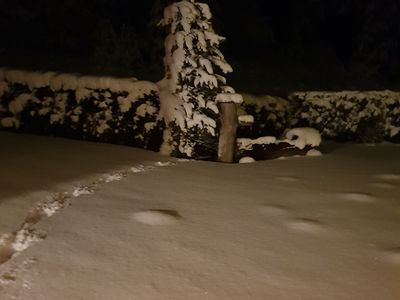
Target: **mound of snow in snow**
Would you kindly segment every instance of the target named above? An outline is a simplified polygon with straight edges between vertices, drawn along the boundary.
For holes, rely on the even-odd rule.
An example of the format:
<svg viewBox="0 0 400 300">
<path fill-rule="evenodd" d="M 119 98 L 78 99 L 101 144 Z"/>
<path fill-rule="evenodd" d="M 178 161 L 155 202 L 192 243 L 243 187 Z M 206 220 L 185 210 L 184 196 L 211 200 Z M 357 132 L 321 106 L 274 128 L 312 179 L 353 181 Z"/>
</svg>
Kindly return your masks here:
<svg viewBox="0 0 400 300">
<path fill-rule="evenodd" d="M 239 160 L 239 163 L 243 164 L 246 163 L 252 163 L 256 161 L 251 157 L 247 157 L 249 156 L 245 157 L 244 157 Z"/>
<path fill-rule="evenodd" d="M 176 223 L 181 217 L 178 212 L 171 210 L 145 210 L 147 211 L 135 212 L 132 216 L 132 218 L 136 221 L 140 223 L 153 226 L 158 225 L 170 225 Z"/>
<path fill-rule="evenodd" d="M 306 155 L 308 156 L 312 156 L 316 157 L 318 156 L 322 156 L 322 153 L 319 151 L 315 149 L 312 149 L 308 151 Z"/>
<path fill-rule="evenodd" d="M 357 202 L 368 203 L 375 202 L 375 198 L 369 194 L 356 192 L 352 192 L 348 193 L 344 193 L 340 195 L 341 198 L 345 200 L 348 200 Z"/>
<path fill-rule="evenodd" d="M 320 145 L 321 141 L 321 136 L 319 132 L 315 129 L 311 128 L 293 128 L 295 129 L 290 129 L 286 134 L 286 138 L 292 141 L 293 141 L 295 146 L 301 149 L 303 149 L 308 145 L 314 147 L 316 147 Z"/>
</svg>

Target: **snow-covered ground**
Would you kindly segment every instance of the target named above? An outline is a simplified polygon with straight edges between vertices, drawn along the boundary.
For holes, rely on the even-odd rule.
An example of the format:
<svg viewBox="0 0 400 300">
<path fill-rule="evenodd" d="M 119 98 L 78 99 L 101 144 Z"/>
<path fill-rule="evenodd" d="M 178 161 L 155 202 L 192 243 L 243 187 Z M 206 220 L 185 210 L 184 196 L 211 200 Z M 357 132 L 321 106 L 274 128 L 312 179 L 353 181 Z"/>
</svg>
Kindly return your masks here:
<svg viewBox="0 0 400 300">
<path fill-rule="evenodd" d="M 379 299 L 390 300 L 400 299 L 400 147 L 392 144 L 377 145 L 327 144 L 322 148 L 324 155 L 317 157 L 303 157 L 234 165 L 177 160 L 133 148 L 0 132 L 0 262 L 0 299 L 47 300 L 80 299 L 84 300 L 233 299 L 308 299 Z"/>
</svg>

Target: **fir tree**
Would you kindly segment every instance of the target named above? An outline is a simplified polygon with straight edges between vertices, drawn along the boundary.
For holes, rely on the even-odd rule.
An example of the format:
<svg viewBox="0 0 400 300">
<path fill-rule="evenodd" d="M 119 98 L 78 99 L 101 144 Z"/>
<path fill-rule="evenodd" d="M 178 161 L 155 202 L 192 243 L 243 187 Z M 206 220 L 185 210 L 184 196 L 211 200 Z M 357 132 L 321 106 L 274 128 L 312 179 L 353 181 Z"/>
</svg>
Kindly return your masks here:
<svg viewBox="0 0 400 300">
<path fill-rule="evenodd" d="M 218 106 L 218 102 L 241 102 L 243 98 L 230 87 L 226 85 L 226 78 L 219 73 L 226 74 L 233 71 L 231 67 L 225 60 L 224 56 L 219 49 L 219 45 L 225 39 L 214 32 L 211 22 L 212 15 L 207 4 L 184 0 L 170 5 L 164 9 L 164 17 L 160 24 L 164 26 L 168 26 L 169 34 L 165 41 L 165 78 L 159 82 L 160 89 L 161 113 L 167 125 L 167 129 L 164 134 L 164 143 L 162 151 L 177 156 L 201 159 L 215 159 L 217 156 L 220 113 Z"/>
</svg>

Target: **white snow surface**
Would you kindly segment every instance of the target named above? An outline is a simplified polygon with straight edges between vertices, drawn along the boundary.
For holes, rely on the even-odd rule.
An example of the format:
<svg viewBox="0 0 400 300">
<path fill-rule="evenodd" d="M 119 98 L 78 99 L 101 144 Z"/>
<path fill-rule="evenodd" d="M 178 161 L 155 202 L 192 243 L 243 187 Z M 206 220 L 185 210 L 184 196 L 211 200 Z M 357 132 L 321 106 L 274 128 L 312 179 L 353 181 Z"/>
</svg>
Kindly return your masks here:
<svg viewBox="0 0 400 300">
<path fill-rule="evenodd" d="M 182 161 L 133 148 L 45 137 L 32 136 L 0 132 L 1 145 L 0 150 L 0 262 L 7 253 L 6 236 L 18 229 L 31 209 L 56 192 L 70 192 L 69 203 L 50 216 L 46 216 L 31 228 L 19 230 L 13 248 L 19 254 L 0 265 L 0 299 L 39 300 L 69 299 L 124 300 L 128 299 L 157 300 L 171 299 L 254 300 L 276 299 L 281 300 L 305 299 L 318 300 L 398 300 L 400 296 L 400 204 L 398 196 L 400 191 L 400 163 L 397 146 L 387 143 L 370 147 L 354 144 L 322 143 L 324 155 L 317 159 L 306 157 L 241 164 L 221 164 L 209 162 Z M 116 181 L 106 182 L 105 174 L 121 174 Z M 71 195 L 78 188 L 90 188 L 90 193 Z M 383 183 L 390 183 L 391 189 L 383 188 Z M 42 239 L 35 235 L 35 231 L 42 232 Z"/>
</svg>

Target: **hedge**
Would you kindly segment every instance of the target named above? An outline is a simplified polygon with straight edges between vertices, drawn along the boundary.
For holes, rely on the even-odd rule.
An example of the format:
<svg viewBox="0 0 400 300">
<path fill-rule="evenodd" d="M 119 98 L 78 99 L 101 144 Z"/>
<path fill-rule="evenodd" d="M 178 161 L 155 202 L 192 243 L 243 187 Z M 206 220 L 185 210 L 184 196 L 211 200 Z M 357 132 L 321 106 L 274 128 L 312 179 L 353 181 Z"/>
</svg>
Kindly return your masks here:
<svg viewBox="0 0 400 300">
<path fill-rule="evenodd" d="M 49 72 L 45 73 L 0 69 L 0 128 L 30 133 L 53 135 L 72 138 L 129 145 L 151 150 L 158 151 L 162 142 L 163 122 L 159 115 L 160 107 L 158 86 L 154 83 L 130 78 L 120 78 L 85 76 Z M 311 127 L 320 131 L 323 137 L 340 141 L 379 142 L 384 140 L 400 143 L 400 92 L 386 91 L 367 91 L 317 92 L 316 91 L 291 93 L 288 100 L 278 97 L 243 94 L 243 103 L 238 106 L 238 111 L 247 125 L 239 128 L 237 137 L 254 139 L 264 136 L 282 137 L 286 128 L 301 127 Z"/>
<path fill-rule="evenodd" d="M 243 100 L 242 104 L 238 105 L 238 115 L 249 115 L 253 116 L 253 123 L 246 126 L 240 126 L 238 130 L 238 137 L 255 138 L 266 136 L 273 136 L 278 137 L 282 135 L 285 129 L 290 127 L 291 111 L 290 102 L 280 97 L 276 97 L 267 95 L 262 96 L 246 94 L 243 94 Z"/>
<path fill-rule="evenodd" d="M 73 74 L 59 74 L 52 72 L 42 73 L 0 69 L 0 128 L 30 133 L 54 135 L 79 139 L 124 144 L 151 150 L 158 150 L 162 139 L 162 122 L 158 120 L 159 104 L 157 86 L 153 83 L 145 81 L 139 81 L 134 78 L 120 78 L 81 76 Z"/>
<path fill-rule="evenodd" d="M 400 93 L 391 91 L 370 91 L 366 92 L 354 91 L 345 91 L 341 92 L 299 92 L 291 94 L 290 98 L 293 108 L 293 118 L 292 125 L 300 127 L 312 127 L 318 129 L 324 137 L 341 141 L 374 142 L 379 142 L 385 140 L 395 142 L 400 142 Z"/>
</svg>

